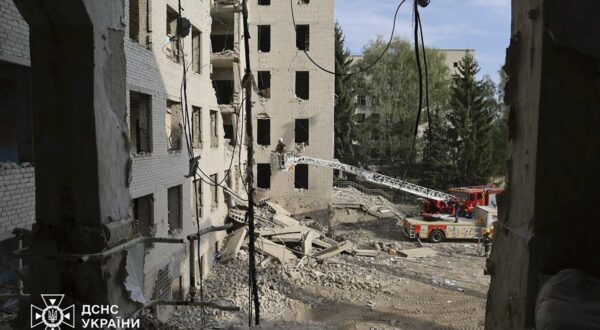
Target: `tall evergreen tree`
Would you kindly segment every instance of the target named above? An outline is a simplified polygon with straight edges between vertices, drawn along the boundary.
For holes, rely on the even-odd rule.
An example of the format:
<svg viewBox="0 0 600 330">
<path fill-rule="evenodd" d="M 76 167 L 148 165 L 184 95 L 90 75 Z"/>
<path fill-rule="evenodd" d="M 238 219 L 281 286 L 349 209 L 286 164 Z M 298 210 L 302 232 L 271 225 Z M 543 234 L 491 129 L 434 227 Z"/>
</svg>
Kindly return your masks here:
<svg viewBox="0 0 600 330">
<path fill-rule="evenodd" d="M 449 147 L 447 139 L 449 128 L 447 115 L 442 107 L 432 109 L 431 114 L 431 122 L 424 134 L 422 141 L 423 157 L 422 161 L 423 173 L 421 183 L 425 186 L 435 189 L 442 190 L 448 189 L 453 183 L 453 176 L 452 165 L 450 159 Z"/>
<path fill-rule="evenodd" d="M 492 143 L 491 134 L 493 119 L 493 107 L 490 103 L 489 96 L 489 83 L 485 80 L 477 80 L 476 75 L 480 70 L 477 62 L 471 54 L 467 54 L 458 65 L 458 73 L 453 75 L 453 80 L 448 119 L 450 123 L 448 134 L 451 158 L 454 166 L 454 177 L 455 184 L 466 185 L 472 185 L 483 184 L 487 182 L 492 173 Z"/>
<path fill-rule="evenodd" d="M 355 111 L 355 104 L 353 90 L 349 76 L 339 75 L 335 75 L 335 92 L 336 98 L 334 112 L 334 127 L 335 141 L 334 156 L 342 162 L 347 163 L 356 164 L 354 145 L 353 144 L 354 135 L 353 115 Z M 336 21 L 335 28 L 335 73 L 346 73 L 350 71 L 351 62 L 350 53 L 344 46 L 344 37 L 342 29 Z"/>
</svg>

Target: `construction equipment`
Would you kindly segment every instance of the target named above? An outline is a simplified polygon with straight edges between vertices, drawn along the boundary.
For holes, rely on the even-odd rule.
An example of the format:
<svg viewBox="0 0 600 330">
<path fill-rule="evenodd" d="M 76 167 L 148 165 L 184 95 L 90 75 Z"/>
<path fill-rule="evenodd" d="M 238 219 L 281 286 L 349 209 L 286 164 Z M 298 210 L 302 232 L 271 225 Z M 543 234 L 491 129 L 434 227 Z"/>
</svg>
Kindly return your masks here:
<svg viewBox="0 0 600 330">
<path fill-rule="evenodd" d="M 490 219 L 496 219 L 496 196 L 503 190 L 490 185 L 483 186 L 451 188 L 450 191 L 457 195 L 452 195 L 407 182 L 403 180 L 379 174 L 335 161 L 319 159 L 305 156 L 298 156 L 292 152 L 273 152 L 271 162 L 272 167 L 287 171 L 293 171 L 296 165 L 302 164 L 329 168 L 356 175 L 363 178 L 369 182 L 405 192 L 420 197 L 424 199 L 423 210 L 420 217 L 411 217 L 403 219 L 400 224 L 405 234 L 410 238 L 421 238 L 428 239 L 433 242 L 440 242 L 446 239 L 454 238 L 459 239 L 479 239 L 484 231 L 492 227 Z M 473 216 L 484 212 L 483 216 Z"/>
<path fill-rule="evenodd" d="M 293 152 L 281 153 L 274 152 L 272 155 L 272 166 L 281 169 L 279 170 L 293 171 L 294 167 L 299 164 L 303 164 L 321 167 L 325 167 L 334 169 L 359 176 L 372 183 L 384 186 L 409 193 L 416 196 L 431 200 L 442 202 L 447 202 L 456 198 L 453 195 L 423 187 L 406 181 L 361 169 L 357 167 L 341 163 L 337 161 L 324 160 L 305 156 L 296 156 Z"/>
</svg>

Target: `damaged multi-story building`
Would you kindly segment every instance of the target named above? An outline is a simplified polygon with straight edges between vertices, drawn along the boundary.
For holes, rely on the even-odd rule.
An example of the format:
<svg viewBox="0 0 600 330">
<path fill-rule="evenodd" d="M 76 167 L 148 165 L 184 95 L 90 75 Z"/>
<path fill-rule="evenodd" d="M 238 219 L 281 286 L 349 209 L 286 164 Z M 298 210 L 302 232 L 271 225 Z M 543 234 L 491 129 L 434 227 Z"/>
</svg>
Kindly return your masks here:
<svg viewBox="0 0 600 330">
<path fill-rule="evenodd" d="M 131 197 L 127 218 L 118 219 L 113 215 L 110 230 L 121 233 L 123 239 L 142 236 L 181 239 L 198 232 L 197 220 L 201 228 L 222 225 L 227 217 L 228 207 L 235 204 L 234 195 L 245 194 L 244 181 L 246 167 L 242 80 L 245 71 L 241 1 L 181 1 L 182 16 L 189 20 L 189 35 L 178 35 L 179 2 L 175 0 L 130 0 L 124 2 L 118 30 L 123 32 L 125 82 L 111 85 L 123 88 L 125 112 L 120 120 L 128 155 L 126 189 Z M 255 174 L 258 198 L 269 198 L 282 204 L 298 216 L 326 216 L 332 187 L 332 170 L 297 166 L 294 172 L 271 172 L 271 155 L 281 137 L 290 151 L 325 159 L 333 159 L 333 76 L 319 70 L 305 57 L 304 51 L 324 67 L 333 67 L 333 1 L 315 2 L 304 1 L 294 2 L 295 26 L 292 19 L 289 4 L 261 0 L 249 2 L 250 24 L 250 49 L 254 78 Z M 31 18 L 28 5 L 18 8 L 12 0 L 0 0 L 3 22 L 0 26 L 1 103 L 0 118 L 0 229 L 3 239 L 11 239 L 3 253 L 17 247 L 12 231 L 16 228 L 31 229 L 36 220 L 35 212 L 51 206 L 35 204 L 45 192 L 36 190 L 38 180 L 49 173 L 35 174 L 36 156 L 34 138 L 41 127 L 32 103 L 36 82 L 31 76 L 30 45 L 34 42 L 30 34 Z M 198 260 L 191 260 L 185 244 L 146 244 L 143 260 L 143 282 L 139 284 L 145 300 L 183 299 L 190 287 L 197 285 L 201 277 L 195 274 L 196 283 L 189 283 L 189 267 L 200 262 L 203 276 L 209 271 L 225 233 L 217 232 L 202 236 Z M 190 176 L 189 143 L 194 157 L 200 157 L 196 179 Z M 112 15 L 122 9 L 107 7 L 105 13 L 96 8 L 98 17 Z M 119 37 L 105 35 L 104 39 L 119 44 Z M 186 132 L 186 117 L 191 124 L 191 132 Z M 41 157 L 48 157 L 49 149 Z"/>
<path fill-rule="evenodd" d="M 183 238 L 197 232 L 197 217 L 201 228 L 223 224 L 226 218 L 230 195 L 224 193 L 224 186 L 239 194 L 242 190 L 242 172 L 237 161 L 241 134 L 234 134 L 233 120 L 240 98 L 228 100 L 229 107 L 224 106 L 220 70 L 234 64 L 234 56 L 223 56 L 211 39 L 211 32 L 221 19 L 220 6 L 208 1 L 181 1 L 186 17 L 191 23 L 189 35 L 181 38 L 182 48 L 177 48 L 178 1 L 132 0 L 125 2 L 123 19 L 124 26 L 124 47 L 126 62 L 126 128 L 129 148 L 131 176 L 128 185 L 132 200 L 130 212 L 130 236 L 166 237 Z M 35 216 L 36 205 L 33 139 L 31 80 L 29 41 L 29 27 L 12 0 L 1 0 L 3 22 L 0 28 L 1 101 L 0 119 L 0 229 L 4 243 L 3 253 L 17 249 L 12 232 L 15 228 L 31 229 Z M 181 244 L 158 244 L 147 247 L 143 264 L 144 273 L 143 290 L 145 299 L 182 299 L 192 283 L 188 283 L 188 249 Z M 199 167 L 202 171 L 195 181 L 187 176 L 190 170 L 184 128 L 182 73 L 184 59 L 187 72 L 187 109 L 193 131 L 193 139 L 189 142 L 195 156 L 200 156 Z M 204 275 L 208 272 L 225 233 L 216 232 L 202 237 L 199 260 Z M 14 273 L 15 263 L 6 271 Z M 237 38 L 237 46 L 241 34 L 232 32 Z"/>
<path fill-rule="evenodd" d="M 294 172 L 271 172 L 271 154 L 281 138 L 288 151 L 317 158 L 331 160 L 333 156 L 334 76 L 318 68 L 311 60 L 326 68 L 334 68 L 334 1 L 293 1 L 291 5 L 286 1 L 257 0 L 249 2 L 250 28 L 253 37 L 250 44 L 252 68 L 255 76 L 259 97 L 254 106 L 255 135 L 256 184 L 259 196 L 268 197 L 282 205 L 297 217 L 312 217 L 321 219 L 327 217 L 332 190 L 332 169 L 295 165 Z"/>
</svg>

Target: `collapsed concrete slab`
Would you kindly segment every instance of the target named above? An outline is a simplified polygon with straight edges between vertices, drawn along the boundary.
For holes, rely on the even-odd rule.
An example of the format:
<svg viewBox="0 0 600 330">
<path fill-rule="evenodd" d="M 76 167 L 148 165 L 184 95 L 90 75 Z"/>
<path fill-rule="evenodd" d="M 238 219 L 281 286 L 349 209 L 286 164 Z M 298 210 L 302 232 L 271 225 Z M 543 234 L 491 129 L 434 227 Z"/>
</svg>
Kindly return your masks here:
<svg viewBox="0 0 600 330">
<path fill-rule="evenodd" d="M 352 251 L 355 256 L 374 257 L 376 257 L 378 253 L 378 251 L 376 250 L 355 249 Z"/>
<path fill-rule="evenodd" d="M 283 265 L 289 261 L 297 259 L 295 255 L 289 250 L 285 246 L 277 244 L 269 240 L 260 237 L 256 239 L 256 244 L 255 246 L 257 251 L 272 257 L 277 258 Z"/>
<path fill-rule="evenodd" d="M 278 225 L 285 227 L 298 226 L 300 225 L 300 222 L 284 214 L 274 214 L 273 217 L 273 222 L 277 224 Z"/>
<path fill-rule="evenodd" d="M 231 260 L 236 257 L 242 245 L 247 234 L 246 227 L 242 227 L 234 232 L 230 237 L 229 240 L 222 253 L 221 262 L 227 262 Z"/>
<path fill-rule="evenodd" d="M 343 252 L 349 251 L 353 248 L 354 244 L 348 241 L 344 241 L 344 242 L 338 244 L 317 252 L 313 254 L 313 257 L 320 259 L 326 259 L 334 256 Z"/>
</svg>

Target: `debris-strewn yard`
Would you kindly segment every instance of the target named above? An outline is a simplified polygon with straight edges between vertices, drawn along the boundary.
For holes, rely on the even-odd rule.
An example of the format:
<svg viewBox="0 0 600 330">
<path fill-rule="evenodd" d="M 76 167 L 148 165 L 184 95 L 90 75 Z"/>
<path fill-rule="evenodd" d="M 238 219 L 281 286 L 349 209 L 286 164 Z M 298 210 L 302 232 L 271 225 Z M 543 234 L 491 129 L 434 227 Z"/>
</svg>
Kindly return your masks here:
<svg viewBox="0 0 600 330">
<path fill-rule="evenodd" d="M 269 328 L 306 329 L 389 329 L 482 328 L 489 277 L 483 275 L 484 258 L 479 256 L 481 247 L 474 242 L 450 242 L 438 244 L 423 243 L 422 250 L 404 251 L 420 248 L 417 243 L 408 241 L 402 236 L 395 217 L 350 223 L 338 222 L 323 240 L 333 238 L 349 242 L 353 246 L 342 253 L 329 255 L 325 258 L 304 257 L 298 253 L 294 259 L 284 258 L 285 264 L 281 265 L 281 258 L 259 255 L 257 260 L 262 325 Z M 205 300 L 228 300 L 241 307 L 242 311 L 234 313 L 207 310 L 203 319 L 206 327 L 242 328 L 248 325 L 248 255 L 243 246 L 236 257 L 226 263 L 217 264 L 205 281 L 204 288 Z M 201 324 L 200 308 L 178 307 L 168 324 L 174 328 L 197 329 Z M 302 239 L 289 234 L 289 241 L 277 243 L 281 246 L 285 243 L 289 249 L 302 251 Z M 314 244 L 310 255 L 317 256 L 323 247 Z M 418 252 L 426 257 L 403 257 Z M 371 257 L 357 255 L 356 251 L 375 256 Z"/>
</svg>

